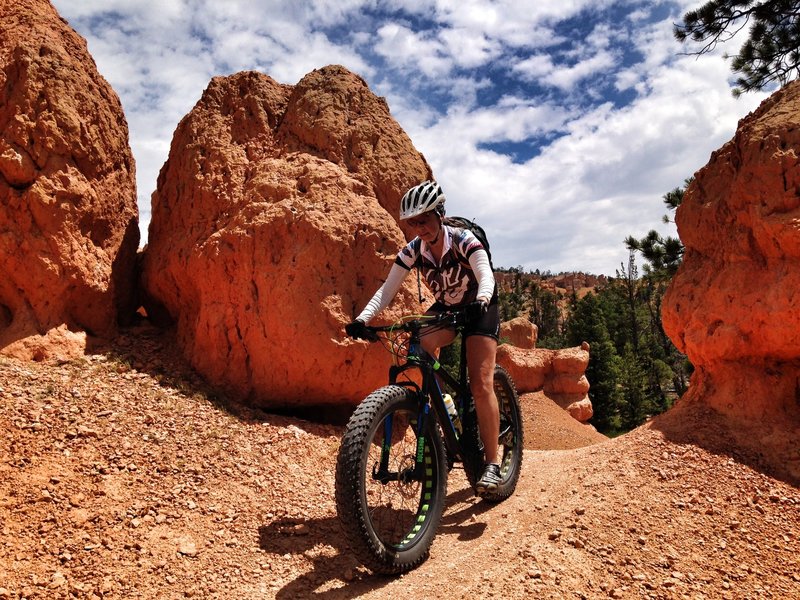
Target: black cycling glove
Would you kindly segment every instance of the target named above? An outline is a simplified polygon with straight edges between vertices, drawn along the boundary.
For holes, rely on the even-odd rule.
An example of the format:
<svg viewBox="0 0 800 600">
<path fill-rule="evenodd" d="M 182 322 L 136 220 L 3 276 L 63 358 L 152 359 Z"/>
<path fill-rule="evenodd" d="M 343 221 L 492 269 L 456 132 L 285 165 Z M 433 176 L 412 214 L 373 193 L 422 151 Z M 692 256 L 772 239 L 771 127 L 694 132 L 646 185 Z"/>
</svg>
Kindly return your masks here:
<svg viewBox="0 0 800 600">
<path fill-rule="evenodd" d="M 481 300 L 477 300 L 466 305 L 465 311 L 467 318 L 471 321 L 481 318 L 488 310 L 489 303 L 485 301 Z"/>
<path fill-rule="evenodd" d="M 368 329 L 362 321 L 358 320 L 355 320 L 345 326 L 345 331 L 347 335 L 355 339 L 362 339 L 370 341 L 374 341 L 377 337 L 375 333 Z"/>
</svg>

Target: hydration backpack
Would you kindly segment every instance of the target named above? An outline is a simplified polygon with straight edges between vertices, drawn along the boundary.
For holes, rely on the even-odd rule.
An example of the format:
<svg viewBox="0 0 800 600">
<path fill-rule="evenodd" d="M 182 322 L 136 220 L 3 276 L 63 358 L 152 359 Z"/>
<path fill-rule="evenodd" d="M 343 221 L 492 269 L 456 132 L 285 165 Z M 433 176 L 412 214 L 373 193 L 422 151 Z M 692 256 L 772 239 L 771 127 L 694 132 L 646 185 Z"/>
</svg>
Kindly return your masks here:
<svg viewBox="0 0 800 600">
<path fill-rule="evenodd" d="M 463 217 L 453 216 L 446 216 L 444 219 L 444 224 L 455 228 L 466 229 L 472 232 L 481 243 L 487 254 L 492 270 L 493 270 L 490 248 L 486 234 L 483 228 L 472 220 Z"/>
</svg>

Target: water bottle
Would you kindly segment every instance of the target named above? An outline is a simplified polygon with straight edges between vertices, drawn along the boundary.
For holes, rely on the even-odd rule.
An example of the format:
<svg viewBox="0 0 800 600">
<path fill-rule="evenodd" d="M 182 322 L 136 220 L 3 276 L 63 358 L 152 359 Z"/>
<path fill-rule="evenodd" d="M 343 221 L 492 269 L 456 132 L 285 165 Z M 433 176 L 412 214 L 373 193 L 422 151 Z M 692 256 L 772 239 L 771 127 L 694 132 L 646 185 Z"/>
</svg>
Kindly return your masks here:
<svg viewBox="0 0 800 600">
<path fill-rule="evenodd" d="M 448 413 L 453 424 L 456 430 L 460 433 L 462 429 L 461 424 L 460 418 L 457 412 L 455 404 L 450 394 L 446 393 L 443 396 L 443 400 Z"/>
</svg>

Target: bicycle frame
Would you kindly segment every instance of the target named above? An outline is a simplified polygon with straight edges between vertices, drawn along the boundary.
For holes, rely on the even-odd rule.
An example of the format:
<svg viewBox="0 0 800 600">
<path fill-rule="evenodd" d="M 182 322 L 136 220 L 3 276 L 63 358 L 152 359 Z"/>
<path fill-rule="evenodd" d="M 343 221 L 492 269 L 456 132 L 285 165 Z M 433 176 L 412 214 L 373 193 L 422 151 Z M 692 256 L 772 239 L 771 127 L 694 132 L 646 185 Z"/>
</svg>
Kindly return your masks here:
<svg viewBox="0 0 800 600">
<path fill-rule="evenodd" d="M 423 467 L 421 450 L 424 446 L 425 420 L 431 417 L 429 408 L 433 408 L 441 427 L 446 448 L 450 456 L 463 460 L 463 452 L 458 433 L 445 406 L 441 387 L 438 378 L 444 381 L 455 393 L 460 405 L 466 409 L 472 398 L 467 378 L 466 361 L 466 344 L 462 341 L 458 380 L 448 373 L 437 359 L 425 351 L 420 344 L 420 331 L 412 331 L 407 360 L 404 364 L 390 367 L 389 372 L 390 384 L 407 386 L 415 389 L 419 399 L 419 410 L 417 423 L 418 449 L 416 455 L 414 473 L 418 474 Z M 398 376 L 410 370 L 418 370 L 422 377 L 422 385 L 418 386 L 414 381 L 408 380 L 398 381 Z"/>
</svg>

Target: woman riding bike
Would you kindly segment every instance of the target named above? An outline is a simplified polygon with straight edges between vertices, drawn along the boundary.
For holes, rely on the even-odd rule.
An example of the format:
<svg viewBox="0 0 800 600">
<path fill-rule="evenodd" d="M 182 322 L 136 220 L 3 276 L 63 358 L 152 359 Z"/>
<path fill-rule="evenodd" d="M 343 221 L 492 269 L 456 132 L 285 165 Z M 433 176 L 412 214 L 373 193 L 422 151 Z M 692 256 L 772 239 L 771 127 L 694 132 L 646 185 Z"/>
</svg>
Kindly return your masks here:
<svg viewBox="0 0 800 600">
<path fill-rule="evenodd" d="M 451 308 L 470 307 L 468 322 L 463 334 L 467 350 L 467 363 L 470 385 L 474 399 L 484 453 L 485 468 L 476 485 L 478 494 L 493 492 L 501 481 L 498 457 L 499 413 L 493 382 L 500 322 L 496 284 L 486 250 L 471 231 L 444 225 L 445 195 L 437 182 L 426 181 L 407 190 L 401 201 L 400 220 L 406 220 L 417 234 L 398 254 L 384 284 L 379 288 L 363 310 L 345 329 L 348 335 L 355 338 L 367 338 L 365 325 L 391 303 L 411 269 L 416 266 L 420 269 L 436 299 L 426 314 L 435 314 Z M 453 342 L 456 334 L 453 329 L 441 329 L 422 335 L 421 344 L 430 355 L 438 355 L 439 349 Z"/>
</svg>

